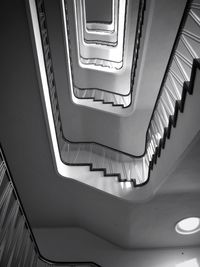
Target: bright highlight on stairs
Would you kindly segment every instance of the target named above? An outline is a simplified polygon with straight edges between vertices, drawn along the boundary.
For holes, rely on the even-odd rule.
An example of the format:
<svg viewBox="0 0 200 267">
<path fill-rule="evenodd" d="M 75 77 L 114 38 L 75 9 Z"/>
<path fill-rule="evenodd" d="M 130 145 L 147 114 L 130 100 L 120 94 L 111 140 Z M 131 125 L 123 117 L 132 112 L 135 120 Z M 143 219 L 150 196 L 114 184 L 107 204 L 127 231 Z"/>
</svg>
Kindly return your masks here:
<svg viewBox="0 0 200 267">
<path fill-rule="evenodd" d="M 183 219 L 176 224 L 175 230 L 180 234 L 186 235 L 191 234 L 198 233 L 196 232 L 200 231 L 200 218 L 198 217 L 190 217 Z"/>
<path fill-rule="evenodd" d="M 70 89 L 72 100 L 76 104 L 103 111 L 119 115 L 126 113 L 123 109 L 132 105 L 132 96 L 133 84 L 141 37 L 145 6 L 145 0 L 138 0 L 134 1 L 128 0 L 121 0 L 105 1 L 105 7 L 112 4 L 111 13 L 112 18 L 111 23 L 106 23 L 103 19 L 106 15 L 97 7 L 102 5 L 102 0 L 91 1 L 79 0 L 62 0 L 62 13 L 65 39 L 67 72 L 70 82 Z M 94 11 L 89 15 L 93 17 L 95 12 L 99 15 L 96 22 L 87 21 L 87 9 Z M 95 2 L 100 4 L 95 5 Z"/>
<path fill-rule="evenodd" d="M 35 45 L 37 53 L 37 64 L 39 69 L 41 84 L 41 88 L 46 110 L 56 165 L 57 172 L 63 177 L 73 179 L 104 191 L 110 194 L 126 198 L 127 194 L 133 187 L 143 186 L 150 180 L 150 173 L 157 162 L 157 159 L 161 156 L 161 152 L 165 147 L 166 140 L 170 138 L 171 131 L 176 125 L 179 112 L 183 112 L 187 94 L 192 95 L 193 91 L 193 83 L 196 69 L 199 68 L 200 48 L 199 43 L 200 27 L 196 28 L 192 25 L 196 23 L 196 17 L 198 13 L 191 17 L 191 11 L 194 15 L 195 10 L 199 10 L 199 4 L 193 2 L 185 12 L 175 43 L 166 72 L 161 85 L 159 97 L 157 100 L 148 128 L 146 138 L 146 147 L 145 154 L 141 157 L 137 157 L 117 151 L 100 144 L 92 143 L 73 142 L 65 138 L 61 118 L 56 83 L 54 75 L 46 18 L 44 0 L 29 0 L 30 9 Z M 181 222 L 176 228 L 178 232 L 190 233 L 190 229 L 181 229 Z M 65 10 L 65 0 L 62 0 L 63 10 Z M 198 231 L 196 226 L 193 231 Z M 72 79 L 69 84 L 73 85 Z M 74 3 L 69 0 L 69 3 Z"/>
</svg>

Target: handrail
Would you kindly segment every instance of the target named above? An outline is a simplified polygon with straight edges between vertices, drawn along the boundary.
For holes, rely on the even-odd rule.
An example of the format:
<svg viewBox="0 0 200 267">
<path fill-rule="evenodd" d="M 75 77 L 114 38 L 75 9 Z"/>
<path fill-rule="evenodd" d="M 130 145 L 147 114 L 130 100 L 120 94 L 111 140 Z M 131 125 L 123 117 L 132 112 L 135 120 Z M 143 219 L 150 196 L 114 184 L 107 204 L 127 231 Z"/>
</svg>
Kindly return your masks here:
<svg viewBox="0 0 200 267">
<path fill-rule="evenodd" d="M 114 107 L 120 107 L 125 108 L 129 106 L 130 106 L 132 94 L 130 92 L 130 94 L 126 96 L 120 95 L 106 91 L 97 89 L 84 89 L 76 87 L 74 87 L 74 93 L 76 97 L 76 98 L 81 99 L 90 100 L 90 99 L 94 101 L 95 102 L 101 102 L 104 104 L 110 104 Z"/>
<path fill-rule="evenodd" d="M 88 24 L 86 17 L 86 7 L 85 0 L 81 0 L 82 1 L 76 3 L 80 4 L 80 12 L 77 13 L 77 17 L 80 17 L 80 21 L 81 21 L 84 39 L 85 43 L 89 43 L 106 44 L 115 46 L 118 42 L 118 37 L 119 17 L 119 1 L 121 0 L 112 0 L 112 22 L 111 24 L 105 23 L 100 23 L 97 21 L 89 22 Z"/>
<path fill-rule="evenodd" d="M 120 105 L 124 102 L 123 100 L 128 98 L 129 100 L 126 104 L 122 104 L 122 108 L 127 108 L 131 106 L 133 101 L 132 98 L 134 80 L 136 69 L 139 51 L 140 45 L 140 41 L 142 33 L 142 29 L 144 17 L 144 13 L 146 4 L 146 0 L 140 0 L 139 2 L 139 6 L 137 22 L 135 39 L 132 63 L 130 79 L 130 90 L 128 94 L 127 95 L 123 95 L 119 93 L 111 92 L 107 91 L 102 88 L 78 88 L 79 89 L 85 91 L 89 94 L 88 90 L 89 91 L 95 90 L 95 92 L 103 92 L 115 95 L 111 98 L 117 98 L 116 103 L 116 105 L 114 100 L 113 105 L 113 106 Z M 124 56 L 124 44 L 123 46 L 122 61 L 118 62 L 113 61 L 109 60 L 105 60 L 101 58 L 85 58 L 81 56 L 81 60 L 83 64 L 88 65 L 100 66 L 104 68 L 106 68 L 105 67 L 110 69 L 115 68 L 116 70 L 120 70 L 123 66 Z M 73 62 L 71 55 L 72 47 L 70 38 L 68 38 L 69 50 L 70 65 L 72 74 L 73 90 L 74 96 L 79 99 L 82 99 L 79 95 L 77 91 L 77 86 L 75 84 L 74 80 L 74 76 L 75 76 L 72 62 Z M 68 13 L 66 7 L 65 11 L 67 30 L 69 35 L 70 35 L 70 31 Z M 88 99 L 94 98 L 92 96 L 92 91 L 89 98 L 87 97 L 83 99 Z M 126 21 L 127 14 L 126 14 L 125 15 L 125 19 Z M 104 101 L 105 103 L 109 101 Z M 127 13 L 127 9 L 126 7 L 126 12 Z M 45 11 L 42 12 L 45 14 Z M 124 26 L 124 30 L 125 32 L 125 28 Z M 44 25 L 41 26 L 44 27 Z M 125 41 L 122 42 L 125 43 Z M 127 1 L 126 4 L 127 6 Z"/>
<path fill-rule="evenodd" d="M 0 225 L 1 229 L 0 234 L 0 266 L 4 267 L 7 266 L 21 266 L 23 265 L 17 265 L 23 262 L 25 265 L 24 266 L 37 267 L 38 262 L 42 262 L 46 264 L 45 266 L 55 266 L 78 267 L 102 267 L 96 263 L 90 262 L 60 262 L 45 258 L 41 253 L 36 241 L 31 227 L 16 186 L 11 174 L 10 170 L 7 164 L 4 152 L 0 143 L 0 208 L 3 207 L 0 211 Z M 9 192 L 5 193 L 7 188 L 9 188 Z M 14 222 L 14 215 L 15 219 L 16 222 Z M 28 246 L 26 242 L 28 242 Z"/>
<path fill-rule="evenodd" d="M 115 46 L 118 42 L 118 37 L 119 17 L 119 0 L 112 0 L 112 22 L 111 24 L 105 23 L 100 23 L 97 21 L 88 23 L 86 17 L 86 9 L 85 0 L 81 0 L 81 15 L 81 21 L 83 25 L 84 33 L 84 41 L 87 43 L 108 44 Z"/>
<path fill-rule="evenodd" d="M 145 153 L 140 157 L 133 156 L 93 142 L 72 142 L 66 139 L 63 134 L 62 125 L 60 118 L 60 111 L 57 96 L 51 57 L 51 53 L 48 38 L 48 30 L 43 28 L 44 16 L 40 22 L 43 49 L 46 66 L 47 79 L 49 83 L 49 89 L 52 105 L 54 118 L 57 128 L 57 138 L 60 149 L 60 155 L 64 163 L 69 166 L 90 166 L 90 171 L 104 171 L 104 176 L 117 176 L 119 182 L 129 182 L 136 186 L 141 186 L 148 182 L 150 176 L 150 172 L 161 153 L 161 149 L 165 147 L 166 139 L 170 137 L 171 128 L 176 126 L 178 111 L 183 112 L 186 95 L 187 93 L 192 94 L 192 80 L 197 67 L 199 67 L 199 63 L 197 59 L 200 55 L 200 51 L 196 51 L 197 48 L 192 46 L 189 39 L 199 42 L 196 33 L 192 33 L 187 30 L 188 23 L 196 22 L 198 17 L 194 10 L 196 7 L 191 0 L 188 0 L 184 12 L 176 38 L 156 102 L 152 114 L 147 131 L 146 138 Z M 191 82 L 185 80 L 190 77 Z M 192 19 L 190 22 L 189 15 Z M 193 15 L 191 17 L 191 10 Z M 40 4 L 43 2 L 40 0 Z"/>
<path fill-rule="evenodd" d="M 99 44 L 92 42 L 89 44 L 85 42 L 84 35 L 84 22 L 81 15 L 82 9 L 81 5 L 81 1 L 74 0 L 74 4 L 73 4 L 76 15 L 75 16 L 75 32 L 72 33 L 76 35 L 77 44 L 79 48 L 77 51 L 79 60 L 84 64 L 98 66 L 106 67 L 110 68 L 119 69 L 123 66 L 123 60 L 125 36 L 126 20 L 127 0 L 119 0 L 119 4 L 122 5 L 120 14 L 118 19 L 123 20 L 118 26 L 117 31 L 118 36 L 117 41 L 117 45 L 112 46 L 106 42 Z M 69 14 L 72 11 L 68 9 L 70 5 L 65 0 L 65 7 L 66 21 L 68 30 L 68 34 L 71 35 L 72 27 L 70 23 Z M 104 54 L 104 50 L 106 47 L 106 51 L 110 51 L 110 53 Z M 98 51 L 98 55 L 96 52 L 94 51 Z M 72 47 L 69 48 L 72 50 Z"/>
</svg>

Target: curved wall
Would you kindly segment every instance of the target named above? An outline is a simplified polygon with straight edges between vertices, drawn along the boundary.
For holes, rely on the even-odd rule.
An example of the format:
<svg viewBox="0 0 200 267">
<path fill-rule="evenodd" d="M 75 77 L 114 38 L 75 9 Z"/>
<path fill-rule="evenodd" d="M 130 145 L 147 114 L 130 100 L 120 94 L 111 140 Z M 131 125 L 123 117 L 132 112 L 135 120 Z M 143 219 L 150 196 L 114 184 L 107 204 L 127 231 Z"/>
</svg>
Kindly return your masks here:
<svg viewBox="0 0 200 267">
<path fill-rule="evenodd" d="M 57 1 L 49 0 L 45 1 L 47 14 L 47 24 L 49 28 L 49 35 L 58 95 L 60 103 L 61 116 L 63 127 L 65 137 L 72 141 L 91 141 L 103 144 L 128 153 L 139 156 L 144 152 L 146 130 L 148 125 L 154 104 L 156 99 L 169 57 L 186 2 L 181 0 L 175 1 L 156 0 L 149 1 L 150 5 L 150 10 L 149 14 L 146 18 L 148 22 L 144 43 L 141 49 L 140 67 L 137 72 L 135 87 L 136 93 L 135 107 L 132 113 L 128 116 L 122 117 L 88 108 L 77 105 L 72 103 L 71 96 L 69 92 L 66 62 L 66 57 L 64 47 L 64 38 L 62 29 L 63 25 L 60 16 L 61 11 Z"/>
</svg>

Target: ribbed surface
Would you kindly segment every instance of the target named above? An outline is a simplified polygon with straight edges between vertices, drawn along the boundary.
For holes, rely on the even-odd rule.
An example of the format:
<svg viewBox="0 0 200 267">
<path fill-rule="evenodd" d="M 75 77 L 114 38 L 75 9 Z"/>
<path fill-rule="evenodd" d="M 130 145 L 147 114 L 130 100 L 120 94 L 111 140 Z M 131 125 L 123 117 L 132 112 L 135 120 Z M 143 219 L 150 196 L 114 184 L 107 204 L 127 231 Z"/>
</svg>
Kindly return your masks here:
<svg viewBox="0 0 200 267">
<path fill-rule="evenodd" d="M 68 263 L 67 262 L 59 263 L 50 261 L 42 257 L 39 251 L 26 216 L 23 207 L 8 169 L 0 146 L 0 267 L 24 267 L 51 266 L 82 267 L 96 267 L 100 266 L 94 263 L 89 263 L 85 262 L 79 263 L 74 262 Z"/>
<path fill-rule="evenodd" d="M 127 95 L 129 96 L 124 96 L 96 89 L 84 89 L 74 88 L 74 93 L 77 98 L 82 99 L 91 99 L 94 101 L 102 102 L 104 104 L 110 104 L 113 106 L 121 106 L 122 108 L 125 107 L 129 106 L 131 102 L 131 94 Z"/>
<path fill-rule="evenodd" d="M 200 5 L 196 2 L 192 2 L 189 7 L 185 12 L 169 63 L 160 91 L 158 99 L 151 119 L 147 133 L 146 148 L 146 152 L 142 158 L 136 158 L 94 143 L 71 143 L 63 138 L 62 128 L 59 116 L 59 107 L 55 87 L 53 71 L 51 65 L 51 57 L 49 49 L 48 38 L 45 30 L 44 21 L 44 11 L 41 7 L 39 10 L 40 18 L 40 24 L 47 69 L 47 73 L 54 116 L 55 123 L 57 128 L 57 135 L 63 161 L 67 164 L 72 165 L 90 165 L 91 171 L 100 170 L 104 171 L 105 176 L 118 176 L 120 182 L 125 182 L 129 181 L 135 185 L 139 185 L 143 184 L 148 180 L 150 170 L 161 152 L 161 148 L 164 148 L 166 139 L 170 137 L 171 127 L 176 125 L 178 111 L 182 112 L 187 92 L 191 94 L 191 88 L 189 83 L 192 70 L 193 60 L 200 56 L 199 41 L 200 32 L 199 21 L 200 19 L 198 13 Z M 77 94 L 84 93 L 88 98 L 88 91 L 83 92 L 78 89 Z M 98 92 L 91 90 L 90 94 L 92 93 L 94 98 Z M 98 95 L 98 98 L 102 99 L 102 95 Z"/>
<path fill-rule="evenodd" d="M 138 17 L 136 31 L 135 42 L 133 45 L 134 50 L 132 62 L 132 68 L 130 78 L 131 82 L 130 85 L 129 95 L 125 96 L 116 94 L 113 92 L 106 92 L 101 88 L 94 88 L 96 89 L 88 88 L 78 88 L 74 87 L 74 96 L 80 99 L 92 99 L 94 102 L 94 108 L 95 106 L 95 102 L 100 102 L 103 104 L 112 104 L 111 108 L 117 107 L 121 106 L 122 108 L 126 108 L 130 106 L 132 102 L 132 91 L 137 63 L 140 45 L 140 41 L 142 33 L 142 28 L 144 16 L 145 4 L 145 0 L 140 0 Z M 84 58 L 80 55 L 79 59 L 81 63 L 86 65 L 90 65 L 94 67 L 102 67 L 106 72 L 106 69 L 112 69 L 119 70 L 123 67 L 124 63 L 124 59 L 119 62 L 108 60 L 103 59 L 102 57 L 98 58 Z M 68 37 L 69 51 L 69 55 L 71 64 L 72 78 L 73 79 L 75 74 L 73 70 L 71 52 L 73 44 L 71 42 L 70 37 Z M 69 36 L 70 36 L 70 31 L 68 15 L 67 4 L 65 10 L 66 14 L 66 24 Z M 124 47 L 123 45 L 122 58 L 124 57 Z M 118 5 L 120 5 L 120 0 L 118 0 Z M 126 19 L 124 19 L 124 24 L 126 24 Z M 107 46 L 108 51 L 110 45 Z M 101 43 L 102 45 L 107 45 L 105 44 Z M 92 40 L 89 41 L 92 42 Z M 124 38 L 125 40 L 125 35 Z"/>
<path fill-rule="evenodd" d="M 26 225 L 25 219 L 23 216 L 19 201 L 16 198 L 14 191 L 14 187 L 8 176 L 7 169 L 5 162 L 1 155 L 0 162 L 0 266 L 5 267 L 20 266 L 28 266 L 32 267 L 37 266 L 35 247 L 34 243 L 32 242 L 29 230 Z"/>
</svg>

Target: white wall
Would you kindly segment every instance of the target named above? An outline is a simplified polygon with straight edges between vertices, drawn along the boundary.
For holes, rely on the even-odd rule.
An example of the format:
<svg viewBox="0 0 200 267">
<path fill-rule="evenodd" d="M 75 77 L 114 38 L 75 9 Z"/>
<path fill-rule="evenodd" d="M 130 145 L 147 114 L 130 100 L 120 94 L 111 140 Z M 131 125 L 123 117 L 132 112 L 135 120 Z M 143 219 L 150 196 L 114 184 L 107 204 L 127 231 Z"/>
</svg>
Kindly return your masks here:
<svg viewBox="0 0 200 267">
<path fill-rule="evenodd" d="M 49 0 L 45 2 L 46 6 L 48 31 L 51 45 L 51 52 L 54 68 L 55 78 L 64 135 L 68 139 L 75 142 L 86 141 L 92 141 L 106 145 L 135 155 L 139 155 L 143 154 L 144 150 L 146 131 L 150 118 L 153 106 L 154 106 L 172 47 L 183 12 L 186 0 L 157 0 L 154 7 L 153 1 L 149 1 L 152 5 L 153 18 L 151 23 L 151 16 L 146 18 L 150 20 L 148 30 L 149 34 L 146 35 L 144 48 L 141 54 L 144 58 L 144 62 L 141 65 L 141 77 L 136 78 L 135 85 L 137 92 L 135 99 L 135 110 L 132 115 L 125 117 L 119 117 L 115 115 L 83 107 L 72 103 L 70 94 L 67 86 L 69 83 L 66 73 L 66 56 L 64 52 L 62 30 L 62 22 L 60 18 L 59 1 Z M 147 16 L 147 9 L 144 17 Z"/>
<path fill-rule="evenodd" d="M 104 267 L 200 267 L 200 247 L 192 248 L 183 248 L 161 249 L 130 250 L 125 250 L 110 243 L 86 231 L 79 228 L 41 228 L 39 229 L 34 229 L 35 236 L 36 238 L 42 254 L 49 259 L 61 261 L 92 261 L 97 263 Z"/>
</svg>

